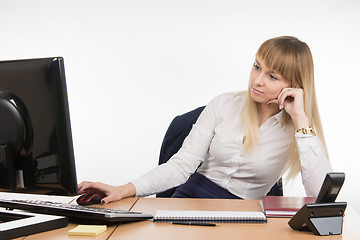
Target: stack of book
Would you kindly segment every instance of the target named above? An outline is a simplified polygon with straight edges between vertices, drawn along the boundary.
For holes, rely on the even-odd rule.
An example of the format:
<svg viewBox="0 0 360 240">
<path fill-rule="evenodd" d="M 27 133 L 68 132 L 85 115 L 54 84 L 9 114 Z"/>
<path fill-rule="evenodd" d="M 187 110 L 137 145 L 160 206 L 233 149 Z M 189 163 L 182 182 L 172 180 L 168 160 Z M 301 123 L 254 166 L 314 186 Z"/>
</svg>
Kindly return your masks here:
<svg viewBox="0 0 360 240">
<path fill-rule="evenodd" d="M 306 204 L 310 204 L 315 202 L 316 198 L 317 197 L 294 197 L 272 196 L 264 196 L 263 199 L 262 203 L 262 207 L 264 212 L 267 217 L 293 217 L 296 213 L 299 210 Z"/>
</svg>

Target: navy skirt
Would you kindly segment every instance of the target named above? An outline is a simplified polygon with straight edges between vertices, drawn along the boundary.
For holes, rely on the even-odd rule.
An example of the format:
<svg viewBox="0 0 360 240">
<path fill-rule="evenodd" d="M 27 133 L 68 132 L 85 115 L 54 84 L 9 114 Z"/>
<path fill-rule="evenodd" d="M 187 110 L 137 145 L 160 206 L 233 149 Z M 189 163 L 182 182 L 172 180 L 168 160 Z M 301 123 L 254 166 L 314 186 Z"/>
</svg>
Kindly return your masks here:
<svg viewBox="0 0 360 240">
<path fill-rule="evenodd" d="M 172 198 L 202 198 L 223 199 L 241 199 L 241 198 L 231 193 L 225 189 L 219 186 L 204 176 L 196 172 L 187 182 L 182 185 L 178 187 L 172 196 Z"/>
</svg>

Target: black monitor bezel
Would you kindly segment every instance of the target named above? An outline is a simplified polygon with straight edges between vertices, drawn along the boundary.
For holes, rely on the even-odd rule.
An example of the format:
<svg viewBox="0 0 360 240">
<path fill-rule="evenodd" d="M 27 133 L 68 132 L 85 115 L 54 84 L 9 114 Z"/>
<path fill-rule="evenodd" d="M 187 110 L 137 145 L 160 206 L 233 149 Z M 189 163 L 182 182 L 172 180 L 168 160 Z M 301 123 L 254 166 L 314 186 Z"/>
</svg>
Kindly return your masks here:
<svg viewBox="0 0 360 240">
<path fill-rule="evenodd" d="M 42 74 L 47 76 L 40 76 L 45 78 L 49 81 L 56 81 L 53 83 L 56 87 L 52 97 L 56 98 L 57 105 L 54 111 L 56 111 L 48 114 L 56 114 L 56 121 L 58 121 L 59 132 L 57 141 L 61 142 L 59 145 L 59 150 L 61 157 L 59 167 L 60 183 L 41 184 L 35 183 L 33 186 L 28 180 L 24 179 L 25 185 L 23 187 L 18 184 L 16 189 L 11 189 L 10 191 L 15 192 L 38 193 L 61 195 L 77 195 L 77 183 L 75 162 L 72 137 L 68 99 L 65 74 L 64 59 L 61 57 L 53 57 L 51 58 L 39 58 L 18 60 L 0 61 L 0 90 L 3 96 L 12 97 L 12 89 L 7 89 L 1 82 L 2 77 L 6 77 L 10 74 L 13 81 L 18 81 L 21 86 L 20 72 L 25 65 L 40 68 L 47 68 L 41 70 Z M 31 136 L 33 134 L 31 125 L 34 123 L 25 119 L 25 125 L 27 125 L 27 136 Z M 32 144 L 30 139 L 26 139 L 26 144 Z M 43 101 L 46 101 L 50 99 L 44 98 Z M 21 101 L 21 96 L 13 96 L 20 98 Z M 10 189 L 0 189 L 5 191 Z M 27 114 L 25 109 L 25 115 Z"/>
</svg>

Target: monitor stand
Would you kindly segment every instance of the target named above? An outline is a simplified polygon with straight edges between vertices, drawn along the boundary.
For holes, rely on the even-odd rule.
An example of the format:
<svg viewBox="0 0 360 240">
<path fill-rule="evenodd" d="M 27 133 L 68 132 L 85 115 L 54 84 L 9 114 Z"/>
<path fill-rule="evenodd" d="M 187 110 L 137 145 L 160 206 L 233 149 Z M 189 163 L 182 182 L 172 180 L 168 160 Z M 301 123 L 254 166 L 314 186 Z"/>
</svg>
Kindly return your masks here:
<svg viewBox="0 0 360 240">
<path fill-rule="evenodd" d="M 0 144 L 0 171 L 3 171 L 2 176 L 7 176 L 7 179 L 1 179 L 0 188 L 4 188 L 12 190 L 16 190 L 16 185 L 15 166 L 13 156 L 13 152 L 11 146 L 7 144 Z"/>
</svg>

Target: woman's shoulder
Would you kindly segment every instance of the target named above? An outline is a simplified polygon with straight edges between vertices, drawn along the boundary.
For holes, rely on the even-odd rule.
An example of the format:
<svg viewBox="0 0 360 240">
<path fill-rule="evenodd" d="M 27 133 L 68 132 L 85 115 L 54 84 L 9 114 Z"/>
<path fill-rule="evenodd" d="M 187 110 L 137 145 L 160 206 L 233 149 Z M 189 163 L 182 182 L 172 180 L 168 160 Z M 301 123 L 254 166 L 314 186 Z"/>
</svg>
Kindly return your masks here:
<svg viewBox="0 0 360 240">
<path fill-rule="evenodd" d="M 235 103 L 239 103 L 244 101 L 246 96 L 246 92 L 244 91 L 237 91 L 235 92 L 226 92 L 219 95 L 215 97 L 212 101 L 215 102 L 222 104 L 220 105 L 224 104 Z"/>
<path fill-rule="evenodd" d="M 207 108 L 209 111 L 213 111 L 214 113 L 219 114 L 223 116 L 229 114 L 238 113 L 243 107 L 245 102 L 246 96 L 246 92 L 227 92 L 219 95 L 214 98 L 208 103 Z"/>
</svg>

